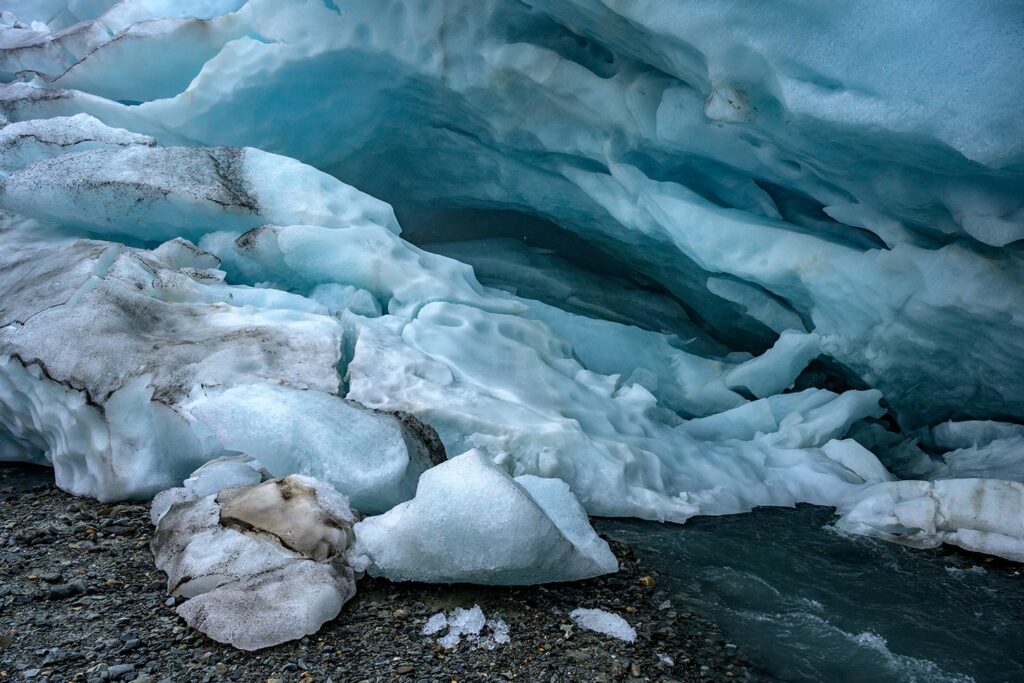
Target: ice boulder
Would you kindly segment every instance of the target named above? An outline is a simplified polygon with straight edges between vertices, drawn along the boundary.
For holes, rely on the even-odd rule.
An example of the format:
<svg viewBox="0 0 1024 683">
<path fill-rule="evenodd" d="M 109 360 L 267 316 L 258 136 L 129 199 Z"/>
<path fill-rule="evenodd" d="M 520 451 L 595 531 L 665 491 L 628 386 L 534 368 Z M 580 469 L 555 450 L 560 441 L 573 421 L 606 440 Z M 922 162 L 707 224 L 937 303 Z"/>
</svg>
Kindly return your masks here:
<svg viewBox="0 0 1024 683">
<path fill-rule="evenodd" d="M 0 430 L 34 461 L 54 466 L 57 484 L 74 493 L 109 500 L 146 497 L 176 485 L 207 460 L 243 452 L 258 458 L 274 477 L 297 473 L 321 478 L 350 496 L 358 509 L 379 513 L 413 496 L 417 475 L 444 458 L 444 447 L 430 427 L 409 414 L 371 410 L 339 396 L 343 385 L 338 373 L 345 333 L 340 322 L 317 302 L 275 289 L 228 285 L 218 259 L 179 237 L 150 250 L 131 248 L 117 243 L 55 236 L 38 222 L 0 217 Z M 26 458 L 15 449 L 3 458 Z"/>
<path fill-rule="evenodd" d="M 934 481 L 899 481 L 879 483 L 865 488 L 838 510 L 843 514 L 835 524 L 840 530 L 880 538 L 918 548 L 931 548 L 947 543 L 973 551 L 999 556 L 1024 563 L 1024 485 L 1010 480 L 976 479 L 946 479 Z"/>
<path fill-rule="evenodd" d="M 564 482 L 528 477 L 514 479 L 480 452 L 472 449 L 422 474 L 415 497 L 382 515 L 366 518 L 355 526 L 356 542 L 351 552 L 354 567 L 395 581 L 462 582 L 498 585 L 516 585 L 575 580 L 617 571 L 617 562 L 608 545 L 591 529 L 586 514 Z"/>
<path fill-rule="evenodd" d="M 216 640 L 246 650 L 257 650 L 315 633 L 323 623 L 335 617 L 355 592 L 354 574 L 345 557 L 356 519 L 345 497 L 323 483 L 307 477 L 296 475 L 248 486 L 236 487 L 172 505 L 158 522 L 152 544 L 157 566 L 168 574 L 168 591 L 187 600 L 176 608 L 187 623 Z"/>
</svg>

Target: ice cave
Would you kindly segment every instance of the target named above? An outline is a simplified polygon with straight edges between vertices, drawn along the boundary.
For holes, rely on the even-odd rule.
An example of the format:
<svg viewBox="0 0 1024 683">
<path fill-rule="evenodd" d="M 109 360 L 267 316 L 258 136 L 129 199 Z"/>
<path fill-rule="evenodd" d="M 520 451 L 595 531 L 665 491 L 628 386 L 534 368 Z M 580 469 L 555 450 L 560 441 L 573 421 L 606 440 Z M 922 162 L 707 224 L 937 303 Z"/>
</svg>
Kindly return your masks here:
<svg viewBox="0 0 1024 683">
<path fill-rule="evenodd" d="M 1024 671 L 1024 194 L 1024 2 L 743 0 L 0 0 L 0 459 L 7 468 L 45 467 L 66 505 L 150 505 L 152 554 L 176 623 L 246 652 L 314 638 L 324 623 L 344 623 L 363 585 L 558 586 L 622 573 L 622 543 L 657 573 L 658 604 L 687 604 L 751 658 L 747 680 L 1010 681 Z M 654 650 L 644 619 L 594 600 L 556 619 L 599 643 L 619 632 L 633 659 L 621 672 L 551 669 L 552 680 L 710 680 L 724 673 L 706 666 L 686 679 L 680 655 Z M 468 601 L 414 626 L 416 647 L 496 658 L 517 640 L 517 623 Z M 81 679 L 161 680 L 161 666 L 117 670 L 88 659 Z M 0 539 L 0 572 L 32 562 L 19 554 L 20 517 L 11 516 Z M 0 645 L 0 671 L 68 681 L 76 670 L 16 663 Z M 18 591 L 0 596 L 17 636 Z M 64 576 L 89 575 L 89 566 L 66 559 Z"/>
</svg>

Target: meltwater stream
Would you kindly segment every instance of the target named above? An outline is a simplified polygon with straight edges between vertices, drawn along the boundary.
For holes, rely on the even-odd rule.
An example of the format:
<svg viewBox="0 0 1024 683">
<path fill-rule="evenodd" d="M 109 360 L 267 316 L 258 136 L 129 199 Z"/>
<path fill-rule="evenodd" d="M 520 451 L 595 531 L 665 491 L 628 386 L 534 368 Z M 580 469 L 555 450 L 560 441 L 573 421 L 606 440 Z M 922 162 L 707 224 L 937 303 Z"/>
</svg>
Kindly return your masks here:
<svg viewBox="0 0 1024 683">
<path fill-rule="evenodd" d="M 631 545 L 659 575 L 658 583 L 672 598 L 717 621 L 753 661 L 783 681 L 960 681 L 995 682 L 1024 680 L 1024 569 L 977 556 L 941 551 L 919 551 L 870 539 L 842 536 L 831 527 L 832 510 L 802 505 L 796 509 L 761 508 L 748 515 L 694 518 L 683 526 L 634 521 L 602 520 L 596 527 L 603 533 Z"/>
</svg>

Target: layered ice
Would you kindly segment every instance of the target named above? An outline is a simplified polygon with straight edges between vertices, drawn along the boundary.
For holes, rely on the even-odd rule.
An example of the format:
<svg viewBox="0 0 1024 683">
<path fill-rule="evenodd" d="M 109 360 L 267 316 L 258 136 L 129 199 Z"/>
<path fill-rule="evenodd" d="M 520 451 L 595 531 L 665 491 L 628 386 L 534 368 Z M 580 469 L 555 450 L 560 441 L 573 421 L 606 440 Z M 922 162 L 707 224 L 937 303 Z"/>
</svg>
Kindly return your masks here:
<svg viewBox="0 0 1024 683">
<path fill-rule="evenodd" d="M 0 236 L 5 245 L 0 371 L 0 424 L 23 451 L 4 456 L 53 464 L 58 484 L 69 491 L 110 500 L 148 496 L 179 483 L 202 462 L 233 452 L 252 452 L 277 476 L 296 472 L 318 476 L 352 495 L 355 505 L 376 513 L 412 496 L 418 474 L 444 455 L 433 431 L 411 416 L 380 413 L 341 398 L 338 370 L 345 333 L 340 323 L 316 302 L 283 291 L 227 285 L 216 258 L 179 238 L 150 251 L 115 243 L 58 236 L 41 223 L 8 219 Z"/>
<path fill-rule="evenodd" d="M 539 0 L 517 3 L 298 0 L 12 0 L 0 17 L 0 173 L 0 457 L 53 464 L 59 486 L 106 499 L 145 497 L 179 484 L 203 462 L 247 452 L 275 476 L 309 473 L 340 489 L 357 509 L 381 514 L 411 498 L 423 473 L 447 453 L 475 450 L 487 477 L 512 476 L 499 487 L 578 548 L 566 488 L 588 513 L 670 520 L 802 502 L 839 506 L 860 532 L 954 542 L 980 533 L 1019 537 L 997 519 L 1013 506 L 986 507 L 978 528 L 969 489 L 1004 499 L 1023 478 L 1019 424 L 1024 418 L 1024 162 L 1022 31 L 1017 9 L 941 1 L 911 8 L 785 4 Z M 891 519 L 933 497 L 940 512 L 895 530 Z M 966 543 L 1012 556 L 1014 545 L 985 539 Z"/>
<path fill-rule="evenodd" d="M 996 555 L 1024 563 L 1024 485 L 1017 482 L 987 479 L 945 479 L 932 482 L 916 481 L 887 482 L 866 488 L 839 510 L 842 514 L 836 525 L 842 530 L 885 539 L 920 548 L 931 548 L 946 542 L 976 552 Z"/>
</svg>

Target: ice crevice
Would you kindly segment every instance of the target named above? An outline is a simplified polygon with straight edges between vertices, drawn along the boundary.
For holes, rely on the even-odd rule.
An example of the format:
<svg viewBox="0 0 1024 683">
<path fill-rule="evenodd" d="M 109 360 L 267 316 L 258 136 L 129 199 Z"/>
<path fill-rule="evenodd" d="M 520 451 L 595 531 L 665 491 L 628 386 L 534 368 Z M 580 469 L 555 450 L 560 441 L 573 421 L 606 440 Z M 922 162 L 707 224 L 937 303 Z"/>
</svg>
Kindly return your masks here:
<svg viewBox="0 0 1024 683">
<path fill-rule="evenodd" d="M 252 535 L 211 517 L 217 491 L 305 476 L 346 496 L 355 536 L 337 555 L 350 565 L 399 580 L 523 583 L 576 578 L 614 569 L 586 521 L 587 514 L 671 521 L 808 502 L 837 508 L 842 529 L 926 548 L 944 542 L 1020 560 L 1024 541 L 1020 501 L 1024 444 L 1024 173 L 1020 29 L 997 10 L 938 1 L 896 17 L 862 6 L 807 13 L 798 27 L 778 8 L 736 3 L 608 4 L 592 0 L 433 3 L 228 0 L 14 1 L 0 24 L 0 457 L 50 463 L 63 489 L 104 499 L 147 498 L 203 476 L 203 463 L 245 456 L 261 463 L 230 486 L 175 500 L 179 539 L 188 534 Z M 867 57 L 849 47 L 878 25 L 890 26 Z M 317 567 L 318 575 L 342 603 L 348 581 Z M 496 536 L 509 542 L 458 546 L 458 539 Z M 304 555 L 278 542 L 268 557 Z M 503 502 L 489 519 L 484 494 Z"/>
</svg>

